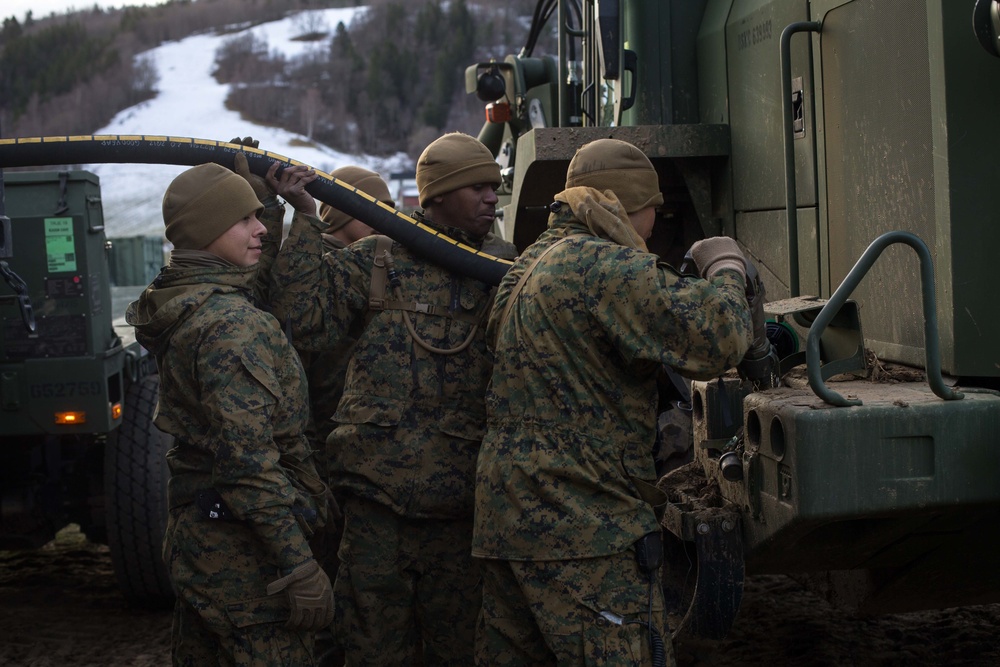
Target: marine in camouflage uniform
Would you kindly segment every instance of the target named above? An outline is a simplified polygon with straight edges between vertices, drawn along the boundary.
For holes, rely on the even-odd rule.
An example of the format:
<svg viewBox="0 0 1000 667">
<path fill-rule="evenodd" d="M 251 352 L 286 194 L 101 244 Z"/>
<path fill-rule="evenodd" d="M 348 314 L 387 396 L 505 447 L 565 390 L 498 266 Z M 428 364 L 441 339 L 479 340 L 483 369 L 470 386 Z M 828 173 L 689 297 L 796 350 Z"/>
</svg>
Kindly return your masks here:
<svg viewBox="0 0 1000 667">
<path fill-rule="evenodd" d="M 332 419 L 342 394 L 349 360 L 364 323 L 358 321 L 358 326 L 341 339 L 335 348 L 314 352 L 298 350 L 307 376 L 312 416 L 308 430 L 310 441 L 317 452 L 321 453 L 317 466 L 325 480 L 329 475 L 330 456 L 326 453 L 326 441 L 334 425 Z M 319 209 L 319 219 L 326 225 L 322 233 L 323 247 L 326 252 L 343 249 L 355 241 L 376 233 L 369 225 L 323 202 Z M 331 172 L 331 176 L 370 195 L 390 207 L 396 206 L 387 185 L 377 173 L 357 166 L 345 166 Z M 312 545 L 325 571 L 334 578 L 340 566 L 337 556 L 341 535 L 340 531 L 325 531 L 322 540 L 313 540 Z M 324 664 L 335 665 L 343 664 L 343 652 L 339 644 L 328 631 L 317 634 L 316 654 Z"/>
<path fill-rule="evenodd" d="M 484 603 L 477 635 L 477 666 L 501 666 L 673 664 L 672 650 L 657 570 L 649 575 L 639 570 L 635 546 L 648 535 L 661 536 L 654 505 L 666 499 L 657 498 L 652 450 L 655 437 L 658 370 L 664 364 L 691 378 L 710 378 L 739 362 L 750 342 L 751 321 L 736 256 L 722 270 L 716 261 L 710 279 L 680 275 L 644 247 L 662 200 L 654 167 L 640 150 L 624 142 L 603 138 L 580 149 L 569 166 L 565 191 L 558 194 L 545 232 L 527 248 L 501 283 L 487 333 L 497 355 L 487 400 L 488 430 L 478 459 L 473 554 L 483 560 Z"/>
<path fill-rule="evenodd" d="M 322 224 L 309 214 L 309 205 L 286 196 L 297 212 L 275 267 L 274 307 L 282 319 L 289 319 L 295 347 L 310 353 L 333 349 L 360 324 L 365 325 L 348 366 L 344 393 L 334 416 L 335 427 L 327 442 L 332 459 L 331 484 L 338 497 L 344 497 L 345 528 L 339 554 L 341 563 L 335 583 L 336 612 L 334 627 L 351 665 L 409 665 L 422 658 L 424 664 L 467 666 L 472 663 L 475 622 L 481 602 L 479 573 L 470 551 L 474 466 L 485 427 L 484 393 L 492 371 L 492 356 L 485 346 L 484 329 L 494 296 L 489 284 L 452 273 L 393 242 L 387 258 L 377 250 L 381 237 L 366 237 L 341 250 L 323 253 Z M 499 167 L 487 149 L 473 137 L 453 132 L 428 145 L 418 161 L 416 176 L 423 212 L 415 214 L 421 223 L 475 248 L 513 259 L 514 247 L 489 235 L 497 200 L 494 189 L 500 182 Z"/>
<path fill-rule="evenodd" d="M 335 349 L 326 349 L 312 353 L 300 349 L 300 355 L 307 374 L 313 419 L 316 448 L 322 449 L 333 426 L 331 419 L 342 395 L 348 362 L 360 331 L 352 331 L 342 338 Z M 374 230 L 365 223 L 323 202 L 319 210 L 319 221 L 311 221 L 310 229 L 320 225 L 324 226 L 322 233 L 323 248 L 326 252 L 343 249 L 352 243 L 373 234 Z M 333 177 L 364 192 L 391 207 L 395 206 L 387 185 L 377 173 L 357 166 L 344 166 L 330 173 Z M 326 474 L 325 459 L 323 473 Z M 358 330 L 364 322 L 359 322 Z"/>
<path fill-rule="evenodd" d="M 333 606 L 331 584 L 313 557 L 307 539 L 330 519 L 329 493 L 318 477 L 305 431 L 309 408 L 302 366 L 275 319 L 255 306 L 254 290 L 265 229 L 255 215 L 263 208 L 245 179 L 213 163 L 186 170 L 171 183 L 162 202 L 167 237 L 175 247 L 168 264 L 126 313 L 127 321 L 135 327 L 138 340 L 154 355 L 161 380 L 155 425 L 177 441 L 167 455 L 169 515 L 163 553 L 177 597 L 172 634 L 172 657 L 175 665 L 313 665 L 312 633 L 332 621 Z"/>
</svg>

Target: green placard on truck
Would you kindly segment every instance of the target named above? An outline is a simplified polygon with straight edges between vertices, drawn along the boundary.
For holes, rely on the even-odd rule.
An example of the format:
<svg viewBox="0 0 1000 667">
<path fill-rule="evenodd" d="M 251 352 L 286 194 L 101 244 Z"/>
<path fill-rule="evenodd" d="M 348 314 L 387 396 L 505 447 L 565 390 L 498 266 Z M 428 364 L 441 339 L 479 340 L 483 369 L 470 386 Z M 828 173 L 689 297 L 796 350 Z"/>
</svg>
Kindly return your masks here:
<svg viewBox="0 0 1000 667">
<path fill-rule="evenodd" d="M 77 268 L 73 226 L 73 219 L 69 217 L 45 218 L 45 237 L 48 271 L 52 273 L 65 272 L 75 272 Z"/>
</svg>

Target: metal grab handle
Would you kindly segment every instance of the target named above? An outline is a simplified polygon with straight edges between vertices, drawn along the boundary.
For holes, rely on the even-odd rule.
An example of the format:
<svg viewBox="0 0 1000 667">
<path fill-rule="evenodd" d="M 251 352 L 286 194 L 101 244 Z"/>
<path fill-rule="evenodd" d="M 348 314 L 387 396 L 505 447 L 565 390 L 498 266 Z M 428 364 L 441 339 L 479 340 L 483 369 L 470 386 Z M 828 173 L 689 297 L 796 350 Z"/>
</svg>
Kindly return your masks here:
<svg viewBox="0 0 1000 667">
<path fill-rule="evenodd" d="M 933 267 L 929 249 L 919 237 L 909 232 L 895 231 L 883 234 L 871 243 L 817 316 L 808 333 L 806 356 L 809 383 L 815 394 L 826 402 L 838 406 L 854 406 L 863 404 L 859 399 L 849 400 L 826 387 L 821 374 L 820 339 L 823 332 L 886 247 L 895 243 L 904 243 L 912 247 L 919 256 L 924 323 L 925 365 L 930 387 L 937 396 L 946 400 L 955 400 L 963 398 L 963 393 L 955 391 L 945 385 L 941 375 Z"/>
<path fill-rule="evenodd" d="M 783 124 L 787 233 L 789 260 L 789 291 L 792 298 L 800 295 L 796 192 L 796 185 L 792 109 L 792 96 L 790 41 L 793 34 L 800 32 L 820 32 L 821 22 L 796 22 L 785 27 L 780 36 L 780 52 Z"/>
</svg>

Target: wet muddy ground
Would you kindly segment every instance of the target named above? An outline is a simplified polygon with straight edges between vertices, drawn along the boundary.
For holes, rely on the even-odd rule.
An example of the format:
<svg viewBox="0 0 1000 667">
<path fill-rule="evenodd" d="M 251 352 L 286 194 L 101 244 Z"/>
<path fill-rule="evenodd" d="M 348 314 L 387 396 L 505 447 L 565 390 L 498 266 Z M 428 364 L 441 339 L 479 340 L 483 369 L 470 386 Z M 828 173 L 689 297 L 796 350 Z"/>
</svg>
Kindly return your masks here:
<svg viewBox="0 0 1000 667">
<path fill-rule="evenodd" d="M 680 664 L 694 667 L 759 665 L 908 667 L 913 666 L 981 667 L 1000 665 L 1000 604 L 869 618 L 855 618 L 836 609 L 784 576 L 749 577 L 740 614 L 728 638 L 710 649 L 678 646 Z M 41 550 L 22 552 L 0 551 L 0 665 L 24 667 L 88 666 L 143 667 L 169 664 L 170 611 L 129 610 L 119 594 L 107 548 L 89 544 L 72 526 Z"/>
</svg>

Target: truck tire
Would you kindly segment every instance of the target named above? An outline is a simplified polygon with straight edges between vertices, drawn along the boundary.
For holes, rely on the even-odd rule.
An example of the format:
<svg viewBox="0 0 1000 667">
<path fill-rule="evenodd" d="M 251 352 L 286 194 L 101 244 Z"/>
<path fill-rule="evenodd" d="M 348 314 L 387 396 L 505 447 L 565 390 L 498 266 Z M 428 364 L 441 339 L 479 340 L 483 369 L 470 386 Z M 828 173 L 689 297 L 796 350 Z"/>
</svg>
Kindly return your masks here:
<svg viewBox="0 0 1000 667">
<path fill-rule="evenodd" d="M 159 378 L 154 373 L 131 383 L 126 392 L 122 425 L 109 437 L 105 455 L 105 489 L 107 516 L 108 543 L 120 588 L 129 605 L 147 608 L 164 609 L 173 606 L 173 594 L 161 552 L 168 514 L 166 489 L 168 476 L 166 454 L 174 439 L 155 427 L 153 418 L 158 396 Z"/>
</svg>

